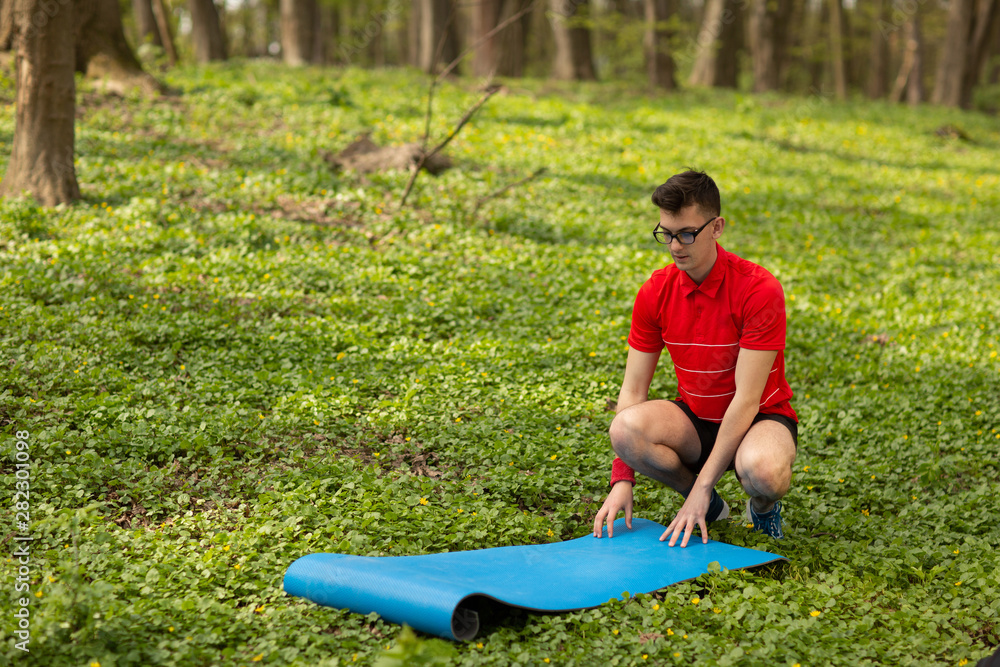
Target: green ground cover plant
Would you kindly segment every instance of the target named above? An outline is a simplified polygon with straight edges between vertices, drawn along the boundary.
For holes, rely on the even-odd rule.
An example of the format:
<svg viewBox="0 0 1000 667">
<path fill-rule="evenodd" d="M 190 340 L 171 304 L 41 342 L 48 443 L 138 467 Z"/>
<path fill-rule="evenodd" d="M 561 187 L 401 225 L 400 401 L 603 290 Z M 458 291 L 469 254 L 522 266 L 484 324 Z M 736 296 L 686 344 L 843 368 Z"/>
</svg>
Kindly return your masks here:
<svg viewBox="0 0 1000 667">
<path fill-rule="evenodd" d="M 333 174 L 322 159 L 368 129 L 379 145 L 419 139 L 426 79 L 408 71 L 288 70 L 271 64 L 239 63 L 169 73 L 179 98 L 107 97 L 80 85 L 77 168 L 85 200 L 72 206 L 44 210 L 27 201 L 0 201 L 0 424 L 3 428 L 4 554 L 0 663 L 54 666 L 447 664 L 964 665 L 992 652 L 1000 641 L 1000 250 L 1000 138 L 994 118 L 939 109 L 706 91 L 653 97 L 611 84 L 509 83 L 448 148 L 457 168 L 418 181 L 407 209 L 395 209 L 408 173 Z M 563 540 L 586 535 L 606 490 L 612 455 L 606 436 L 623 371 L 632 298 L 644 278 L 670 260 L 653 240 L 652 188 L 689 164 L 708 170 L 723 191 L 724 248 L 768 267 L 784 284 L 790 321 L 786 362 L 801 426 L 793 487 L 785 502 L 786 539 L 778 544 L 735 521 L 712 525 L 712 538 L 786 555 L 787 565 L 709 574 L 653 595 L 635 595 L 593 610 L 553 615 L 498 612 L 474 642 L 456 644 L 412 634 L 382 620 L 318 606 L 282 593 L 281 578 L 292 560 L 314 551 L 393 556 Z M 30 456 L 31 653 L 15 649 L 15 475 L 16 433 L 27 432 Z M 475 81 L 457 80 L 441 87 L 432 132 L 440 137 L 478 96 Z M 640 480 L 635 514 L 665 523 L 680 506 L 676 494 Z M 14 123 L 10 97 L 0 109 L 0 153 L 8 154 Z M 478 199 L 542 167 L 546 174 L 474 209 Z M 652 392 L 674 396 L 666 354 Z M 719 491 L 737 507 L 744 496 L 730 474 Z"/>
</svg>

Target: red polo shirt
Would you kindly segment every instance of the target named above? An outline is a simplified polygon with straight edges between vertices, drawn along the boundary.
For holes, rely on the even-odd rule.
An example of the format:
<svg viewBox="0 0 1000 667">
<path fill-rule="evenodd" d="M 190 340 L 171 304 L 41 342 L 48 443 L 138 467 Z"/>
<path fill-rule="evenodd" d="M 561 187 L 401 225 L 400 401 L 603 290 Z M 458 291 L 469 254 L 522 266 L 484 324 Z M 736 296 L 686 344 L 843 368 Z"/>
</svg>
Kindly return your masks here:
<svg viewBox="0 0 1000 667">
<path fill-rule="evenodd" d="M 705 280 L 699 285 L 673 264 L 654 272 L 639 290 L 633 308 L 629 346 L 641 352 L 656 353 L 667 347 L 677 375 L 679 396 L 699 418 L 720 424 L 736 390 L 735 371 L 739 348 L 778 351 L 761 397 L 759 413 L 784 415 L 798 422 L 789 400 L 793 394 L 785 378 L 783 353 L 786 333 L 786 317 L 783 291 L 777 279 L 762 267 L 728 252 L 717 244 L 717 259 Z M 632 470 L 619 459 L 615 459 L 611 483 L 624 479 L 634 482 Z"/>
<path fill-rule="evenodd" d="M 728 252 L 717 244 L 717 259 L 705 280 L 699 285 L 673 264 L 654 272 L 638 292 L 633 310 L 629 345 L 638 351 L 656 353 L 666 347 L 674 364 L 680 398 L 703 420 L 720 423 L 735 393 L 735 367 L 740 348 L 778 351 L 761 398 L 759 412 L 781 414 L 798 421 L 789 401 L 793 393 L 785 379 L 783 354 L 786 332 L 786 318 L 783 291 L 777 279 L 762 267 Z"/>
</svg>

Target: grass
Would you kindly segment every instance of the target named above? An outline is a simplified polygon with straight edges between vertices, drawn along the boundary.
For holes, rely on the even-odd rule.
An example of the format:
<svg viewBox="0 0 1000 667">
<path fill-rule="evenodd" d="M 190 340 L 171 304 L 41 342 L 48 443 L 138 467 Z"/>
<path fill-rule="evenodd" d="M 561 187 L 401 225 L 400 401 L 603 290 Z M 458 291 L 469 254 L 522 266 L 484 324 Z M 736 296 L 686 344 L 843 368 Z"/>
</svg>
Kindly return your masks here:
<svg viewBox="0 0 1000 667">
<path fill-rule="evenodd" d="M 164 100 L 108 97 L 81 89 L 76 164 L 85 200 L 72 206 L 43 210 L 26 201 L 0 201 L 0 422 L 3 426 L 7 548 L 14 551 L 17 432 L 27 435 L 30 470 L 30 654 L 16 649 L 16 618 L 5 612 L 0 631 L 4 661 L 43 665 L 400 664 L 422 658 L 452 664 L 961 665 L 990 653 L 1000 641 L 1000 462 L 999 256 L 1000 135 L 992 118 L 942 109 L 707 91 L 652 97 L 618 86 L 512 82 L 447 149 L 459 167 L 418 181 L 410 209 L 395 211 L 408 174 L 335 175 L 322 160 L 368 128 L 379 144 L 416 140 L 422 132 L 424 79 L 410 71 L 302 70 L 240 62 L 170 73 L 182 96 Z M 793 489 L 785 500 L 786 539 L 778 545 L 736 523 L 712 528 L 713 538 L 786 555 L 787 566 L 720 573 L 593 610 L 554 615 L 503 613 L 474 642 L 457 645 L 402 634 L 399 626 L 284 596 L 280 579 L 293 559 L 315 551 L 396 555 L 563 540 L 585 535 L 606 490 L 611 454 L 606 435 L 623 370 L 632 298 L 643 279 L 669 260 L 648 233 L 657 221 L 648 196 L 658 183 L 690 163 L 714 175 L 723 192 L 726 249 L 767 266 L 785 286 L 789 318 L 787 368 L 801 422 Z M 441 137 L 478 95 L 470 80 L 443 87 L 433 131 Z M 664 522 L 680 507 L 675 494 L 641 481 L 636 514 Z M 477 199 L 544 166 L 547 174 L 472 213 Z M 9 98 L 0 112 L 0 150 L 12 143 L 14 117 Z M 672 371 L 664 358 L 652 393 L 673 397 Z M 17 559 L 11 555 L 1 581 L 16 607 Z M 744 496 L 730 474 L 718 486 L 730 504 Z M 970 140 L 935 131 L 957 125 Z"/>
</svg>

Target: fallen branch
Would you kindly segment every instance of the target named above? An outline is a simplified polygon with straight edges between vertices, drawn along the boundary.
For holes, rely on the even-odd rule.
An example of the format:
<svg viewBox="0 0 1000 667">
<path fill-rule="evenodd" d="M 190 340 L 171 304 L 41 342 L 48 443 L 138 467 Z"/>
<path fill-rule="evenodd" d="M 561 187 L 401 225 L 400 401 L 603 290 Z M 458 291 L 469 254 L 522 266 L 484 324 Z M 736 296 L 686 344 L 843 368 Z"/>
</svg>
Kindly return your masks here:
<svg viewBox="0 0 1000 667">
<path fill-rule="evenodd" d="M 541 167 L 530 175 L 506 186 L 494 192 L 479 198 L 471 214 L 471 218 L 475 219 L 481 206 L 489 201 L 497 198 L 516 187 L 535 179 L 547 171 L 547 167 Z"/>
<path fill-rule="evenodd" d="M 490 85 L 487 89 L 485 93 L 473 107 L 468 110 L 448 136 L 432 150 L 423 154 L 414 168 L 405 190 L 400 200 L 398 209 L 401 210 L 405 203 L 425 162 L 432 158 L 439 152 L 452 140 L 483 104 L 502 88 L 498 85 Z"/>
</svg>

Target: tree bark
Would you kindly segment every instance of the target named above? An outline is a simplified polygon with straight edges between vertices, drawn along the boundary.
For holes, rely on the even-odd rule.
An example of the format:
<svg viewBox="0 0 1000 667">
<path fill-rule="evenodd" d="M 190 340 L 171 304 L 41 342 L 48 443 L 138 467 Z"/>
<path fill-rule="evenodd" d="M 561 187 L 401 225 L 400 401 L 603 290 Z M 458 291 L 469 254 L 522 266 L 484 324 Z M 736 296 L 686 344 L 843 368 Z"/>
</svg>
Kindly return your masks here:
<svg viewBox="0 0 1000 667">
<path fill-rule="evenodd" d="M 788 79 L 789 63 L 789 46 L 792 41 L 790 36 L 794 29 L 790 27 L 792 18 L 798 16 L 794 9 L 796 0 L 777 0 L 777 9 L 775 13 L 775 27 L 776 33 L 774 39 L 775 44 L 774 51 L 775 62 L 778 72 L 778 86 L 784 88 Z"/>
<path fill-rule="evenodd" d="M 657 88 L 669 91 L 676 90 L 675 65 L 669 50 L 669 41 L 672 36 L 671 32 L 657 25 L 668 20 L 674 12 L 671 0 L 644 0 L 646 28 L 644 36 L 644 53 L 649 85 L 653 88 Z"/>
<path fill-rule="evenodd" d="M 805 55 L 808 81 L 808 90 L 810 94 L 818 94 L 822 91 L 825 62 L 823 53 L 824 43 L 824 32 L 829 21 L 829 2 L 820 2 L 818 7 L 811 8 L 807 11 L 806 36 L 807 34 Z"/>
<path fill-rule="evenodd" d="M 967 58 L 963 75 L 959 102 L 961 107 L 967 109 L 972 108 L 974 90 L 979 82 L 990 51 L 990 38 L 996 39 L 995 35 L 1000 34 L 1000 3 L 996 0 L 978 0 L 977 7 L 974 17 L 974 24 L 971 31 L 971 37 L 967 52 Z"/>
<path fill-rule="evenodd" d="M 533 10 L 524 14 L 517 20 L 510 24 L 496 36 L 498 41 L 497 74 L 501 76 L 516 77 L 523 77 L 527 61 L 527 46 L 530 35 Z M 501 22 L 526 9 L 532 0 L 505 0 L 499 20 Z"/>
<path fill-rule="evenodd" d="M 413 9 L 417 10 L 416 39 L 415 48 L 418 66 L 426 72 L 433 73 L 439 68 L 451 63 L 459 54 L 457 31 L 454 18 L 455 8 L 452 0 L 416 0 Z"/>
<path fill-rule="evenodd" d="M 843 45 L 843 14 L 841 0 L 829 0 L 830 12 L 829 31 L 830 59 L 833 73 L 834 87 L 837 99 L 843 100 L 847 99 L 847 83 Z"/>
<path fill-rule="evenodd" d="M 745 49 L 745 11 L 742 6 L 742 0 L 727 0 L 726 5 L 722 18 L 723 23 L 720 38 L 720 45 L 715 55 L 715 71 L 713 83 L 716 87 L 738 88 L 740 68 L 740 55 Z"/>
<path fill-rule="evenodd" d="M 972 28 L 974 0 L 950 0 L 946 33 L 931 100 L 935 104 L 958 107 L 961 101 L 962 86 L 967 58 L 968 44 Z"/>
<path fill-rule="evenodd" d="M 706 0 L 703 17 L 700 29 L 696 38 L 696 54 L 689 81 L 691 85 L 712 87 L 715 83 L 717 68 L 717 53 L 724 43 L 720 41 L 724 28 L 723 22 L 727 4 L 726 0 Z"/>
<path fill-rule="evenodd" d="M 157 46 L 163 46 L 159 30 L 154 13 L 151 0 L 132 0 L 133 13 L 140 43 L 151 43 Z"/>
<path fill-rule="evenodd" d="M 991 45 L 990 54 L 988 61 L 993 63 L 987 76 L 987 81 L 991 86 L 1000 83 L 1000 26 L 990 41 Z"/>
<path fill-rule="evenodd" d="M 926 92 L 924 86 L 925 67 L 924 46 L 920 24 L 920 13 L 915 13 L 908 26 L 907 39 L 913 50 L 913 63 L 906 89 L 907 102 L 911 106 L 916 106 L 923 103 L 926 98 Z"/>
<path fill-rule="evenodd" d="M 919 25 L 919 14 L 915 13 L 906 23 L 904 31 L 904 52 L 902 62 L 892 90 L 888 98 L 894 102 L 901 102 L 905 94 L 909 104 L 914 107 L 924 101 L 923 79 L 922 46 Z"/>
<path fill-rule="evenodd" d="M 7 52 L 14 48 L 12 43 L 15 24 L 15 0 L 0 0 L 0 52 Z"/>
<path fill-rule="evenodd" d="M 410 10 L 410 19 L 407 26 L 407 41 L 408 61 L 411 66 L 420 67 L 420 39 L 422 31 L 422 17 L 424 0 L 414 0 L 411 5 Z"/>
<path fill-rule="evenodd" d="M 473 13 L 472 28 L 472 42 L 478 42 L 497 26 L 503 6 L 503 0 L 479 0 L 478 4 L 472 8 Z M 484 77 L 496 71 L 498 59 L 498 35 L 494 35 L 481 42 L 473 54 L 472 70 L 473 76 Z"/>
<path fill-rule="evenodd" d="M 580 7 L 588 4 L 579 0 L 550 0 L 551 14 L 551 22 L 556 50 L 553 74 L 554 78 L 562 80 L 595 80 L 596 76 L 591 45 L 590 31 L 587 27 L 570 25 L 574 19 L 581 16 Z"/>
<path fill-rule="evenodd" d="M 881 28 L 881 24 L 887 20 L 889 4 L 884 0 L 873 0 L 872 7 L 869 59 L 869 73 L 867 85 L 867 93 L 869 98 L 878 99 L 886 95 L 888 84 L 889 43 Z"/>
<path fill-rule="evenodd" d="M 754 92 L 763 92 L 777 90 L 779 86 L 779 55 L 777 45 L 778 38 L 776 26 L 777 10 L 768 7 L 768 0 L 751 0 L 749 7 L 749 30 L 751 57 L 754 81 L 753 86 Z"/>
<path fill-rule="evenodd" d="M 202 63 L 227 59 L 227 48 L 217 8 L 212 0 L 188 0 L 188 7 L 192 20 L 191 36 L 197 62 Z"/>
<path fill-rule="evenodd" d="M 118 0 L 77 0 L 76 14 L 77 30 L 75 41 L 77 71 L 83 72 L 90 78 L 100 79 L 107 90 L 121 93 L 132 87 L 140 87 L 147 93 L 163 92 L 163 86 L 143 69 L 125 38 Z"/>
<path fill-rule="evenodd" d="M 165 6 L 164 0 L 152 0 L 151 4 L 160 38 L 160 43 L 163 47 L 167 55 L 170 67 L 175 67 L 178 59 L 169 19 L 169 15 Z"/>
<path fill-rule="evenodd" d="M 318 7 L 316 0 L 280 0 L 280 36 L 282 57 L 285 64 L 292 66 L 302 66 L 314 61 L 314 50 L 318 35 L 317 25 Z"/>
<path fill-rule="evenodd" d="M 70 202 L 81 197 L 74 166 L 75 66 L 74 36 L 77 27 L 76 0 L 67 0 L 45 3 L 40 0 L 17 0 L 14 13 L 13 42 L 16 52 L 16 115 L 12 153 L 4 179 L 0 184 L 0 194 L 15 196 L 27 192 L 45 207 Z"/>
</svg>

